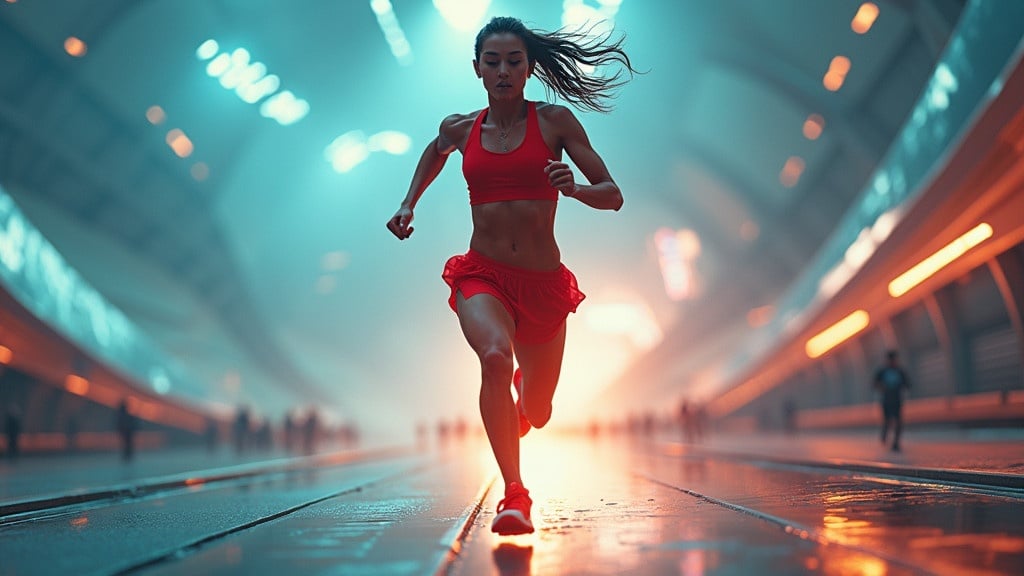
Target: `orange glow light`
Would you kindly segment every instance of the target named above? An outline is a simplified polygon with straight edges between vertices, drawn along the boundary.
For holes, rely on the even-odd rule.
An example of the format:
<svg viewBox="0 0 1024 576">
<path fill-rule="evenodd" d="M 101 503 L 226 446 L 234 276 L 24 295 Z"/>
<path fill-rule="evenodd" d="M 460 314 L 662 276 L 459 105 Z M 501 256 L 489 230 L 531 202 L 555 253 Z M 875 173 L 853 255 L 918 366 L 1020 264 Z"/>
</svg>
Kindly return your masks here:
<svg viewBox="0 0 1024 576">
<path fill-rule="evenodd" d="M 182 130 L 176 128 L 167 132 L 166 141 L 178 157 L 185 158 L 191 155 L 193 151 L 193 145 L 190 139 L 186 136 Z"/>
<path fill-rule="evenodd" d="M 88 380 L 80 376 L 73 374 L 69 374 L 65 379 L 65 389 L 74 394 L 81 396 L 83 396 L 87 394 L 89 390 L 89 384 Z"/>
<path fill-rule="evenodd" d="M 853 31 L 859 34 L 864 34 L 869 31 L 879 14 L 879 9 L 876 4 L 869 2 L 865 2 L 859 8 L 851 23 L 851 27 Z"/>
<path fill-rule="evenodd" d="M 824 125 L 824 118 L 818 114 L 811 114 L 805 121 L 803 125 L 803 133 L 806 138 L 810 140 L 816 140 L 822 133 Z"/>
<path fill-rule="evenodd" d="M 837 74 L 844 77 L 846 76 L 850 69 L 851 65 L 849 58 L 840 55 L 834 57 L 831 62 L 829 68 L 829 72 Z"/>
<path fill-rule="evenodd" d="M 0 345 L 0 364 L 9 365 L 13 358 L 13 353 L 11 349 L 5 346 Z"/>
<path fill-rule="evenodd" d="M 749 242 L 755 240 L 759 237 L 760 231 L 758 224 L 751 220 L 745 220 L 740 227 L 740 237 L 744 240 Z"/>
<path fill-rule="evenodd" d="M 747 316 L 748 325 L 753 328 L 757 328 L 766 324 L 771 320 L 775 312 L 775 307 L 771 305 L 767 305 L 749 310 Z"/>
<path fill-rule="evenodd" d="M 993 228 L 987 223 L 981 223 L 898 276 L 889 283 L 888 288 L 890 295 L 895 298 L 901 296 L 961 256 L 993 235 Z"/>
<path fill-rule="evenodd" d="M 805 167 L 805 163 L 800 157 L 792 156 L 786 162 L 779 176 L 780 183 L 785 187 L 790 188 L 796 185 Z"/>
<path fill-rule="evenodd" d="M 74 57 L 81 57 L 85 55 L 88 49 L 86 43 L 77 37 L 71 36 L 65 40 L 64 45 L 65 51 L 70 55 Z"/>
<path fill-rule="evenodd" d="M 829 69 L 826 73 L 823 79 L 823 84 L 825 88 L 831 91 L 838 91 L 844 83 L 846 76 L 850 69 L 851 65 L 849 58 L 842 56 L 835 56 L 830 63 Z"/>
<path fill-rule="evenodd" d="M 868 326 L 870 318 L 867 312 L 863 310 L 857 310 L 808 340 L 805 347 L 806 354 L 811 358 L 817 358 L 861 331 Z"/>
<path fill-rule="evenodd" d="M 166 115 L 161 106 L 153 105 L 146 110 L 146 117 L 149 122 L 154 125 L 158 125 L 162 123 L 166 120 Z"/>
<path fill-rule="evenodd" d="M 88 524 L 89 520 L 88 518 L 83 516 L 84 517 L 80 517 L 70 520 L 70 524 L 75 527 L 82 527 Z"/>
<path fill-rule="evenodd" d="M 190 172 L 193 178 L 197 181 L 201 182 L 206 180 L 209 176 L 209 169 L 208 165 L 203 162 L 197 162 L 191 167 Z"/>
</svg>

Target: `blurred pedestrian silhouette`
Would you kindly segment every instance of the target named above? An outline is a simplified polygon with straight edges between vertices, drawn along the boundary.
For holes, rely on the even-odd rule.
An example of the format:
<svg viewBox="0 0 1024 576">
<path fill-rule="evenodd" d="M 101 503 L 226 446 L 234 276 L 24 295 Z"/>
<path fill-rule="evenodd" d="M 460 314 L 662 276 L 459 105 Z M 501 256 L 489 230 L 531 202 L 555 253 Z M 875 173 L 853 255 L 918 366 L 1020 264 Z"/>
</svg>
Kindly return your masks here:
<svg viewBox="0 0 1024 576">
<path fill-rule="evenodd" d="M 136 419 L 129 409 L 128 399 L 123 399 L 117 409 L 115 426 L 120 437 L 122 451 L 121 452 L 123 461 L 128 461 L 132 459 L 134 455 L 134 435 L 137 428 L 137 423 Z"/>
<path fill-rule="evenodd" d="M 218 422 L 212 417 L 207 417 L 205 426 L 204 437 L 206 448 L 209 453 L 215 451 L 218 439 Z"/>
<path fill-rule="evenodd" d="M 886 444 L 890 425 L 893 427 L 891 447 L 893 451 L 900 451 L 900 438 L 902 426 L 902 404 L 904 392 L 910 388 L 909 378 L 899 363 L 897 350 L 890 350 L 887 354 L 886 364 L 876 372 L 873 384 L 875 389 L 880 392 L 880 399 L 883 415 L 883 420 L 881 432 L 881 443 Z"/>
<path fill-rule="evenodd" d="M 13 460 L 17 458 L 19 454 L 19 439 L 22 426 L 21 413 L 18 407 L 14 405 L 11 405 L 6 409 L 4 427 L 7 444 L 7 455 L 9 459 Z"/>
<path fill-rule="evenodd" d="M 783 419 L 783 428 L 785 433 L 791 435 L 795 434 L 797 431 L 797 406 L 795 401 L 791 398 L 786 398 L 782 405 Z"/>
<path fill-rule="evenodd" d="M 303 450 L 304 454 L 309 455 L 314 453 L 316 449 L 316 444 L 317 434 L 319 427 L 319 418 L 315 408 L 310 408 L 305 421 L 303 429 Z"/>
<path fill-rule="evenodd" d="M 248 443 L 249 437 L 250 417 L 248 408 L 245 406 L 239 406 L 234 423 L 234 440 L 236 453 L 241 454 L 246 450 Z"/>
</svg>

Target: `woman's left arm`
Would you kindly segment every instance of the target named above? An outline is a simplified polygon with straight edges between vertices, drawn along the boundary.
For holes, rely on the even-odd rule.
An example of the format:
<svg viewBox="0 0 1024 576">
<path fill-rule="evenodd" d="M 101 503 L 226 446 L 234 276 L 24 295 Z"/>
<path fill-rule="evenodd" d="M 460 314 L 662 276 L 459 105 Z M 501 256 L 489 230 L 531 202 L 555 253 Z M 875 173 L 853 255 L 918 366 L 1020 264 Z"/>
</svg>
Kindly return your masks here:
<svg viewBox="0 0 1024 576">
<path fill-rule="evenodd" d="M 612 179 L 604 162 L 593 148 L 583 127 L 570 110 L 562 105 L 552 108 L 549 119 L 556 128 L 565 151 L 587 179 L 590 185 L 582 185 L 575 182 L 572 171 L 566 163 L 556 160 L 549 160 L 546 170 L 551 185 L 560 190 L 563 195 L 576 199 L 594 208 L 608 210 L 619 210 L 624 202 L 620 189 Z"/>
</svg>

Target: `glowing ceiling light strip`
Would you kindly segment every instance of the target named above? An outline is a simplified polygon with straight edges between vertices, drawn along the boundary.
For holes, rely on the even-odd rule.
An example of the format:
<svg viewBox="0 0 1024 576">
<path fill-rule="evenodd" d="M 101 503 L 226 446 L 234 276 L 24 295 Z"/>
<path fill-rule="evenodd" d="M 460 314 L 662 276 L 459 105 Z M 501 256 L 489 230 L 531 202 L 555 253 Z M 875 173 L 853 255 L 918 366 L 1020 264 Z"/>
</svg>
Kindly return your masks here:
<svg viewBox="0 0 1024 576">
<path fill-rule="evenodd" d="M 868 326 L 870 318 L 867 312 L 863 310 L 857 310 L 808 340 L 805 346 L 806 354 L 812 359 L 820 356 L 855 335 Z"/>
<path fill-rule="evenodd" d="M 993 228 L 987 223 L 982 223 L 962 235 L 897 277 L 889 283 L 888 288 L 890 295 L 895 298 L 901 296 L 961 256 L 993 235 Z"/>
<path fill-rule="evenodd" d="M 267 97 L 260 108 L 261 115 L 275 120 L 282 125 L 293 124 L 306 116 L 310 108 L 306 101 L 297 97 L 289 90 L 277 90 L 282 86 L 279 77 L 268 73 L 267 66 L 260 62 L 251 61 L 249 52 L 243 48 L 238 48 L 229 53 L 225 51 L 218 53 L 220 46 L 215 40 L 210 39 L 202 43 L 196 50 L 196 57 L 202 61 L 207 61 L 206 71 L 209 76 L 216 78 L 224 88 L 235 92 L 238 97 L 247 103 L 254 104 Z"/>
<path fill-rule="evenodd" d="M 370 5 L 377 18 L 380 27 L 388 43 L 393 54 L 400 64 L 404 66 L 412 64 L 413 60 L 411 46 L 404 34 L 394 13 L 390 0 L 371 0 Z"/>
</svg>

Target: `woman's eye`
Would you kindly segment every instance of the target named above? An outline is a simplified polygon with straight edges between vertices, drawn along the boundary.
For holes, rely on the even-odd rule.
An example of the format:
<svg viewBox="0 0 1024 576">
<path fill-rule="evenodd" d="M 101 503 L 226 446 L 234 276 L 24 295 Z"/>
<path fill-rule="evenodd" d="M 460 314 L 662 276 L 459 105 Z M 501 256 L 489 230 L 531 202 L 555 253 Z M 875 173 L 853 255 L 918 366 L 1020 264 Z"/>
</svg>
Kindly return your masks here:
<svg viewBox="0 0 1024 576">
<path fill-rule="evenodd" d="M 489 61 L 484 63 L 487 65 L 490 66 L 495 66 L 499 63 L 497 62 Z"/>
<path fill-rule="evenodd" d="M 510 65 L 514 65 L 513 66 L 520 64 L 521 61 L 517 61 L 519 60 L 515 61 L 510 61 Z"/>
</svg>

